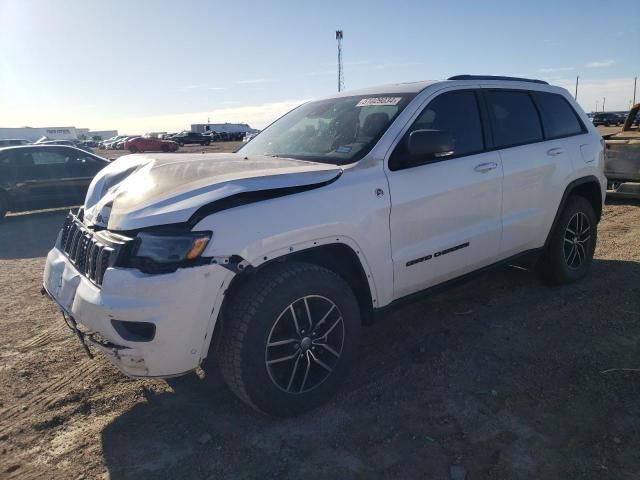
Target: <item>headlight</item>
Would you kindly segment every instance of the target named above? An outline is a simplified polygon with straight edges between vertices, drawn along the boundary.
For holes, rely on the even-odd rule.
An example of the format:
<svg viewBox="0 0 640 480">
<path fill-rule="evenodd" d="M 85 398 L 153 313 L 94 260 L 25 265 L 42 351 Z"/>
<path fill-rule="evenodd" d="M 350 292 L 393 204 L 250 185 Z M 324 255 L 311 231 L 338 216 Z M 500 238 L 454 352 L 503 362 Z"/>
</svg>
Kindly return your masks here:
<svg viewBox="0 0 640 480">
<path fill-rule="evenodd" d="M 165 265 L 170 264 L 178 264 L 195 260 L 200 257 L 206 247 L 212 236 L 211 232 L 191 232 L 183 234 L 161 234 L 140 232 L 137 236 L 137 242 L 133 254 L 140 259 L 146 259 L 156 263 Z"/>
</svg>

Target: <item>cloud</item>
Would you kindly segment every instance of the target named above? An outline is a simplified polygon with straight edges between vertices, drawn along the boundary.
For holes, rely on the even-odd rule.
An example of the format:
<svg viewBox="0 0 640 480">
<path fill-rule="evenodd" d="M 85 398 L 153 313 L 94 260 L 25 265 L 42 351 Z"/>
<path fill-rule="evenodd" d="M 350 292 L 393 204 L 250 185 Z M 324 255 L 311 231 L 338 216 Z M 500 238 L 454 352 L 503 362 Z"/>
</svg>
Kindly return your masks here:
<svg viewBox="0 0 640 480">
<path fill-rule="evenodd" d="M 246 123 L 255 128 L 262 128 L 292 109 L 307 100 L 286 100 L 279 102 L 275 102 L 258 105 L 219 108 L 209 111 L 194 112 L 140 117 L 132 117 L 86 122 L 92 129 L 117 128 L 120 133 L 141 134 L 152 131 L 166 131 L 170 132 L 188 129 L 192 123 L 205 123 L 208 117 L 212 123 L 221 123 L 225 122 L 236 123 Z"/>
<path fill-rule="evenodd" d="M 226 88 L 224 87 L 206 87 L 207 90 L 218 91 L 226 90 Z"/>
<path fill-rule="evenodd" d="M 538 69 L 538 72 L 547 74 L 548 73 L 556 73 L 569 71 L 573 70 L 573 67 L 552 67 L 548 68 L 542 68 Z"/>
<path fill-rule="evenodd" d="M 606 110 L 610 111 L 625 110 L 629 108 L 629 104 L 633 97 L 633 89 L 634 83 L 633 78 L 612 78 L 601 80 L 580 80 L 578 91 L 578 102 L 586 112 L 594 111 L 597 100 L 599 110 L 601 110 L 603 97 L 606 97 Z M 558 84 L 566 89 L 573 95 L 575 88 L 575 79 L 562 83 Z"/>
<path fill-rule="evenodd" d="M 259 78 L 257 79 L 250 79 L 240 80 L 235 83 L 239 84 L 258 84 L 274 82 L 276 80 L 265 78 Z"/>
<path fill-rule="evenodd" d="M 606 60 L 600 61 L 594 61 L 586 64 L 585 66 L 588 68 L 602 68 L 610 66 L 614 64 L 616 60 L 610 59 Z"/>
</svg>

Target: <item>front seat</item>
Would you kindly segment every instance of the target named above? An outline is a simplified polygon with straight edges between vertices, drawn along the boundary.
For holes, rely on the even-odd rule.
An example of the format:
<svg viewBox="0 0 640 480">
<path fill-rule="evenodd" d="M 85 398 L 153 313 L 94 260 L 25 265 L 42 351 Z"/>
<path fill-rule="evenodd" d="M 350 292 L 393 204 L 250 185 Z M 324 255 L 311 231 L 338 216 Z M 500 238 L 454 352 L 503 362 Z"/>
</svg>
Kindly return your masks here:
<svg viewBox="0 0 640 480">
<path fill-rule="evenodd" d="M 365 120 L 363 126 L 361 130 L 361 136 L 369 139 L 374 138 L 386 127 L 389 122 L 389 117 L 387 113 L 381 112 L 376 112 L 368 115 Z"/>
</svg>

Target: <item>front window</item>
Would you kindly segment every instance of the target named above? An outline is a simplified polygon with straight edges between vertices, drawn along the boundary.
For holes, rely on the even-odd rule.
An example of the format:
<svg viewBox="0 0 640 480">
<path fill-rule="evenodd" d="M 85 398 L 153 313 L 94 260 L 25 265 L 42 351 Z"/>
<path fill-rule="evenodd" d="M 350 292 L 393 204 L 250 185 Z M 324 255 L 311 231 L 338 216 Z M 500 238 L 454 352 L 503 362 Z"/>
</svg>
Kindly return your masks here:
<svg viewBox="0 0 640 480">
<path fill-rule="evenodd" d="M 307 103 L 293 110 L 278 120 L 240 149 L 239 153 L 246 155 L 267 155 L 300 159 L 332 164 L 347 164 L 358 160 L 368 153 L 396 117 L 416 95 L 403 93 L 404 94 L 384 94 L 342 97 Z"/>
</svg>

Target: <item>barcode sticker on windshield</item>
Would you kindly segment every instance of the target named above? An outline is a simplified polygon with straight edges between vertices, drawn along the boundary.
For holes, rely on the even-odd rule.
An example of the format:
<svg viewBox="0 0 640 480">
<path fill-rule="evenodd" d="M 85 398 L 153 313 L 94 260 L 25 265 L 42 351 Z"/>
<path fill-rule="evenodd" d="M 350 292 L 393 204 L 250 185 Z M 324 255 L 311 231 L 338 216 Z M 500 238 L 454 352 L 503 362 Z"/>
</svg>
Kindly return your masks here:
<svg viewBox="0 0 640 480">
<path fill-rule="evenodd" d="M 364 98 L 359 101 L 356 105 L 356 107 L 373 106 L 392 106 L 396 105 L 401 101 L 402 97 L 372 97 L 368 98 Z"/>
</svg>

